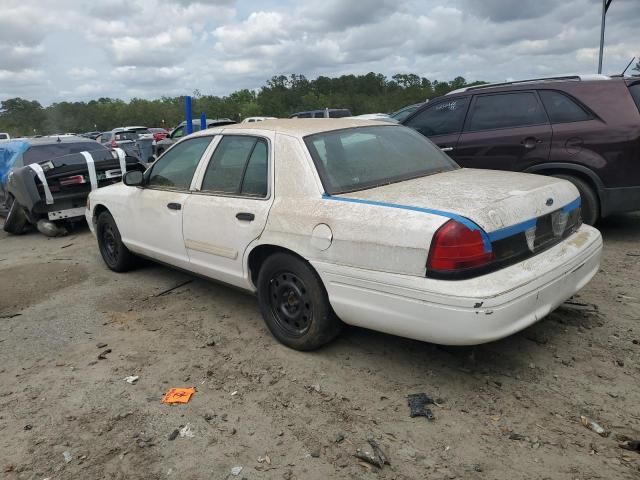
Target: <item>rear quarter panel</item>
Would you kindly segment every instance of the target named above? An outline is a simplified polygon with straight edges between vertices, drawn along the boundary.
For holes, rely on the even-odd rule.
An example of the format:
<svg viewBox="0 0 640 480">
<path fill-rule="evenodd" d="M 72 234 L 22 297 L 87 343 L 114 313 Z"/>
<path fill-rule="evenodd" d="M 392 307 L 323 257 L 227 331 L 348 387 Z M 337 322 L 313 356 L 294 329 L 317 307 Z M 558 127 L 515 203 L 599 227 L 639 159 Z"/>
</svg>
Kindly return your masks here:
<svg viewBox="0 0 640 480">
<path fill-rule="evenodd" d="M 279 134 L 276 141 L 275 182 L 275 197 L 264 232 L 258 243 L 285 247 L 312 261 L 323 261 L 335 264 L 389 272 L 419 275 L 425 275 L 428 251 L 433 234 L 447 219 L 439 216 L 422 213 L 361 204 L 352 204 L 323 198 L 323 189 L 312 161 L 301 139 Z M 314 228 L 322 224 L 327 226 L 332 233 L 329 247 L 325 235 L 314 234 Z M 323 226 L 320 231 L 328 231 Z"/>
</svg>

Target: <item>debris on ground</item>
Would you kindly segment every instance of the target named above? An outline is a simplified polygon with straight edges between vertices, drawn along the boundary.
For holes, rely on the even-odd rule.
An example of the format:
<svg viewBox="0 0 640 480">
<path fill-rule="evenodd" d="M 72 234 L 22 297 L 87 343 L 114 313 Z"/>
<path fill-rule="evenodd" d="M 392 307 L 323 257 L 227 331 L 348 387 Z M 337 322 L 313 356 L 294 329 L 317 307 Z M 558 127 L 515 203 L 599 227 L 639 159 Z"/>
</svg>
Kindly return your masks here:
<svg viewBox="0 0 640 480">
<path fill-rule="evenodd" d="M 168 440 L 171 441 L 175 440 L 179 434 L 180 432 L 180 430 L 178 429 L 174 429 L 168 436 Z"/>
<path fill-rule="evenodd" d="M 107 358 L 106 355 L 112 352 L 112 349 L 106 349 L 100 353 L 97 358 L 100 360 L 103 360 Z"/>
<path fill-rule="evenodd" d="M 619 447 L 624 449 L 626 450 L 635 451 L 639 453 L 640 453 L 640 440 L 627 440 L 619 444 Z"/>
<path fill-rule="evenodd" d="M 341 433 L 339 433 L 336 437 L 334 441 L 339 444 L 340 443 L 344 441 L 345 437 L 345 435 Z"/>
<path fill-rule="evenodd" d="M 611 432 L 608 431 L 596 422 L 582 415 L 580 418 L 582 425 L 598 434 L 603 437 L 608 437 Z"/>
<path fill-rule="evenodd" d="M 67 463 L 71 462 L 73 458 L 70 452 L 68 451 L 64 451 L 63 454 L 63 458 L 64 456 L 65 463 Z"/>
<path fill-rule="evenodd" d="M 102 342 L 100 342 L 96 344 L 96 347 L 100 349 L 103 348 L 104 348 L 109 344 Z"/>
<path fill-rule="evenodd" d="M 260 456 L 257 458 L 257 462 L 260 463 L 266 463 L 267 465 L 271 465 L 271 460 L 269 456 L 270 455 L 265 455 L 264 457 Z"/>
<path fill-rule="evenodd" d="M 180 403 L 188 403 L 191 397 L 196 391 L 194 387 L 190 387 L 188 388 L 172 388 L 168 390 L 162 398 L 161 403 L 169 404 Z"/>
<path fill-rule="evenodd" d="M 241 466 L 235 466 L 231 468 L 231 474 L 234 476 L 238 476 L 241 472 L 243 469 L 243 467 Z"/>
<path fill-rule="evenodd" d="M 408 401 L 408 405 L 410 408 L 410 417 L 413 418 L 419 416 L 424 416 L 429 420 L 433 420 L 434 416 L 430 408 L 426 407 L 426 405 L 435 404 L 434 400 L 425 393 L 418 393 L 416 394 L 411 394 L 407 396 Z"/>
<path fill-rule="evenodd" d="M 134 384 L 138 381 L 139 377 L 140 376 L 132 375 L 124 378 L 124 382 L 125 381 L 130 384 Z"/>
<path fill-rule="evenodd" d="M 510 432 L 508 432 L 507 435 L 510 440 L 522 441 L 526 439 L 526 436 L 523 435 L 512 431 Z"/>
<path fill-rule="evenodd" d="M 590 313 L 598 313 L 598 306 L 594 304 L 590 303 L 585 303 L 569 300 L 567 300 L 560 306 L 569 309 L 579 311 Z"/>
<path fill-rule="evenodd" d="M 385 464 L 390 466 L 390 463 L 387 456 L 375 440 L 370 437 L 367 441 L 371 448 L 370 452 L 368 448 L 364 449 L 358 448 L 354 456 L 359 459 L 367 463 L 375 466 L 381 469 Z"/>
<path fill-rule="evenodd" d="M 23 427 L 25 431 L 28 431 L 32 429 L 34 427 L 30 424 L 27 424 Z"/>
<path fill-rule="evenodd" d="M 157 297 L 163 296 L 171 292 L 188 284 L 192 283 L 193 280 L 188 280 L 170 288 L 164 290 L 155 295 Z"/>
<path fill-rule="evenodd" d="M 186 425 L 179 429 L 179 434 L 181 438 L 193 438 L 194 436 L 190 423 L 187 423 Z"/>
</svg>

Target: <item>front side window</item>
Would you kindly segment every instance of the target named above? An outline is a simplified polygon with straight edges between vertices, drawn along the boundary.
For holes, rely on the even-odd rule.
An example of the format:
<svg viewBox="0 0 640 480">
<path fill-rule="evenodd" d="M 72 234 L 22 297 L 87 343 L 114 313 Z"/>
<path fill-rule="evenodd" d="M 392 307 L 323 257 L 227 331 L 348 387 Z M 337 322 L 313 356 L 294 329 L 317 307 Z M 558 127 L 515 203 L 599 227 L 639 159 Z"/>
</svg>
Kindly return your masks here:
<svg viewBox="0 0 640 480">
<path fill-rule="evenodd" d="M 413 130 L 401 126 L 387 125 L 350 128 L 319 133 L 305 137 L 305 142 L 316 166 L 326 192 L 331 195 L 366 189 L 458 168 L 457 164 L 442 152 L 431 142 Z"/>
<path fill-rule="evenodd" d="M 413 128 L 425 136 L 435 136 L 461 132 L 469 100 L 467 96 L 444 101 L 430 105 L 405 123 L 406 126 Z"/>
<path fill-rule="evenodd" d="M 165 188 L 179 190 L 188 190 L 198 164 L 207 147 L 211 142 L 213 136 L 204 136 L 186 140 L 176 145 L 165 153 L 154 165 L 150 174 L 147 186 L 152 187 Z"/>
<path fill-rule="evenodd" d="M 172 138 L 176 139 L 182 137 L 184 134 L 185 127 L 183 126 L 179 126 L 181 127 L 178 127 L 172 132 L 171 137 Z"/>
<path fill-rule="evenodd" d="M 549 117 L 552 123 L 564 123 L 589 120 L 592 119 L 592 115 L 568 96 L 559 92 L 551 90 L 540 90 L 539 93 Z"/>
<path fill-rule="evenodd" d="M 229 195 L 238 195 L 263 198 L 267 196 L 268 184 L 268 146 L 265 140 L 257 137 L 234 135 L 225 135 L 220 142 L 210 161 L 204 176 L 201 191 Z"/>
<path fill-rule="evenodd" d="M 513 93 L 477 96 L 474 103 L 471 107 L 465 127 L 465 131 L 476 131 L 518 127 L 548 123 L 546 115 L 534 91 Z"/>
</svg>

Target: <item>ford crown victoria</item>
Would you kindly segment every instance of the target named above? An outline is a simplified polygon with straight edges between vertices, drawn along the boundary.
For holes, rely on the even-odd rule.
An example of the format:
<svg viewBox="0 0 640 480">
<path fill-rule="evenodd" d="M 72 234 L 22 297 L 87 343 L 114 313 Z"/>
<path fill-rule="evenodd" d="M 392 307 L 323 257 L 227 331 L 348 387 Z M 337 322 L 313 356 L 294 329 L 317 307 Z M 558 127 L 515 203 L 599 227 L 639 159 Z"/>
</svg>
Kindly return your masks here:
<svg viewBox="0 0 640 480">
<path fill-rule="evenodd" d="M 411 129 L 398 125 L 351 119 L 298 119 L 223 126 L 184 137 L 144 172 L 127 172 L 122 183 L 91 192 L 86 216 L 107 267 L 120 273 L 134 266 L 136 256 L 146 257 L 256 293 L 263 317 L 274 336 L 287 346 L 304 351 L 316 348 L 336 338 L 343 323 L 440 344 L 478 344 L 508 336 L 536 322 L 583 287 L 598 270 L 602 245 L 599 231 L 581 223 L 579 191 L 569 182 L 561 179 L 520 173 L 463 169 L 427 139 Z"/>
</svg>

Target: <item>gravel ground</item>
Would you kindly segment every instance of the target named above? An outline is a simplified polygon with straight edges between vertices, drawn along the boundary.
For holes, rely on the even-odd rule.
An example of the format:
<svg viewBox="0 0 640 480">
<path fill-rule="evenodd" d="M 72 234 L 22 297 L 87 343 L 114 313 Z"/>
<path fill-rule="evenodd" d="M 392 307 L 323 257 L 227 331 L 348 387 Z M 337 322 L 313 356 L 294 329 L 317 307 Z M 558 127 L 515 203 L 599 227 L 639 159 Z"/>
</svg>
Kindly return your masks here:
<svg viewBox="0 0 640 480">
<path fill-rule="evenodd" d="M 606 242 L 601 272 L 574 300 L 594 307 L 563 307 L 527 330 L 505 340 L 473 348 L 447 348 L 349 327 L 335 343 L 315 353 L 299 353 L 276 343 L 262 322 L 255 297 L 157 265 L 147 264 L 128 274 L 113 274 L 102 264 L 92 235 L 83 228 L 64 238 L 47 238 L 35 232 L 16 238 L 0 232 L 0 479 L 226 479 L 325 479 L 329 478 L 432 479 L 640 479 L 640 454 L 617 446 L 626 436 L 640 440 L 640 325 L 640 214 L 613 217 L 600 225 Z M 439 403 L 431 406 L 436 419 L 410 418 L 406 395 L 423 391 Z M 353 457 L 357 448 L 367 449 L 367 438 L 374 438 L 391 461 L 380 470 Z M 192 386 L 198 390 L 187 405 L 171 406 L 159 403 L 167 388 Z M 581 414 L 595 420 L 612 433 L 606 438 L 580 424 Z M 140 376 L 135 384 L 126 383 L 125 376 Z M 189 282 L 163 295 L 166 289 Z M 243 467 L 236 476 L 233 467 Z"/>
</svg>

